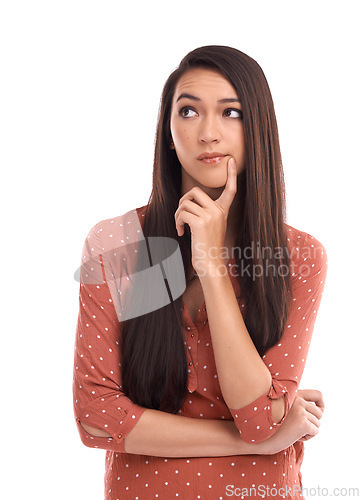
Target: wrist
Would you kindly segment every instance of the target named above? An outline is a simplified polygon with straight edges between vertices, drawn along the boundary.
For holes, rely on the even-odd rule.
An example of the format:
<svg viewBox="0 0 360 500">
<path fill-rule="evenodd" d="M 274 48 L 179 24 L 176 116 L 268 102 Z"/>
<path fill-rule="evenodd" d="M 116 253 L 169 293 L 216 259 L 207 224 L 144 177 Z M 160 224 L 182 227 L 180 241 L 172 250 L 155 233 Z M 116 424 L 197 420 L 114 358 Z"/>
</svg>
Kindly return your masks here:
<svg viewBox="0 0 360 500">
<path fill-rule="evenodd" d="M 203 262 L 198 267 L 197 265 L 195 271 L 200 280 L 206 281 L 208 279 L 219 278 L 223 278 L 224 276 L 228 276 L 227 266 L 225 261 L 221 259 L 216 259 L 218 260 L 213 260 L 208 263 Z"/>
<path fill-rule="evenodd" d="M 266 440 L 262 442 L 254 443 L 249 443 L 243 440 L 238 430 L 237 429 L 236 445 L 237 449 L 236 450 L 236 454 L 243 455 L 265 455 L 272 454 Z"/>
<path fill-rule="evenodd" d="M 243 444 L 242 447 L 244 450 L 244 443 L 245 445 L 247 450 L 245 454 L 264 455 L 268 455 L 269 453 L 269 449 L 267 445 L 266 447 L 266 441 L 261 442 L 257 443 L 245 443 L 245 441 L 242 441 Z"/>
</svg>

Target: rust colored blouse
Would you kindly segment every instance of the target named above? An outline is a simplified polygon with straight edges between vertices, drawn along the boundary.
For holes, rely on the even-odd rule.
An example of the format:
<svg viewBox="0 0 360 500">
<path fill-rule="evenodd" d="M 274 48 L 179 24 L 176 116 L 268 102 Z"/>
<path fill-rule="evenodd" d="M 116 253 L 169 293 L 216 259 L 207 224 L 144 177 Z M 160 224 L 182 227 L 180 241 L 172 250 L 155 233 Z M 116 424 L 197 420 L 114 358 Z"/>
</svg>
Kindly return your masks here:
<svg viewBox="0 0 360 500">
<path fill-rule="evenodd" d="M 87 447 L 105 449 L 104 500 L 195 499 L 225 499 L 231 496 L 246 498 L 250 495 L 276 499 L 301 498 L 302 478 L 300 470 L 304 454 L 304 442 L 298 441 L 286 449 L 274 455 L 243 455 L 216 457 L 167 458 L 125 453 L 124 439 L 137 423 L 145 408 L 133 403 L 122 391 L 121 378 L 121 354 L 119 348 L 120 325 L 104 271 L 106 267 L 105 250 L 118 238 L 119 244 L 125 244 L 120 217 L 100 221 L 91 228 L 85 240 L 81 262 L 90 255 L 99 261 L 104 277 L 102 284 L 79 283 L 79 311 L 76 332 L 73 377 L 73 403 L 75 420 L 82 443 Z M 218 380 L 205 304 L 199 309 L 195 322 L 191 320 L 184 300 L 182 308 L 189 367 L 188 395 L 179 414 L 192 418 L 234 420 L 245 442 L 259 442 L 267 439 L 282 425 L 294 400 L 301 380 L 324 287 L 327 270 L 327 254 L 322 244 L 311 235 L 287 225 L 289 250 L 294 298 L 284 333 L 279 343 L 268 350 L 262 357 L 272 376 L 271 390 L 241 409 L 229 409 L 223 399 Z M 228 271 L 244 319 L 246 314 L 246 305 L 243 301 L 236 273 L 230 272 L 236 258 L 230 257 Z M 277 424 L 272 420 L 271 401 L 284 395 L 285 413 L 283 419 Z M 84 430 L 79 421 L 108 432 L 112 437 L 94 437 Z M 128 213 L 142 224 L 146 205 Z"/>
</svg>

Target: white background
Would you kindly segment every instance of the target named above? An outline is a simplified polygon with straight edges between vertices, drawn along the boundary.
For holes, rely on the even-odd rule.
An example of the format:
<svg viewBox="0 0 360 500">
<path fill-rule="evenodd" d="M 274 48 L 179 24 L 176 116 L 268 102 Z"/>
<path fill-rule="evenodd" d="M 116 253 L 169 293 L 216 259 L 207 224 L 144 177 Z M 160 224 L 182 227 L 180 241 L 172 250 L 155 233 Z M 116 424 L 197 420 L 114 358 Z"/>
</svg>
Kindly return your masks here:
<svg viewBox="0 0 360 500">
<path fill-rule="evenodd" d="M 126 2 L 63 1 L 2 2 L 0 11 L 1 79 L 0 97 L 2 189 L 1 208 L 3 297 L 1 367 L 2 376 L 1 447 L 5 467 L 0 487 L 2 499 L 102 499 L 105 451 L 87 448 L 81 442 L 74 422 L 72 402 L 72 371 L 79 284 L 73 279 L 87 232 L 95 223 L 147 204 L 151 189 L 155 130 L 160 97 L 165 81 L 184 55 L 198 46 L 213 44 L 234 46 L 254 58 L 261 66 L 269 82 L 276 109 L 286 181 L 289 224 L 318 238 L 328 253 L 328 276 L 301 387 L 322 390 L 326 406 L 319 434 L 306 444 L 302 471 L 304 488 L 360 487 L 356 452 L 359 447 L 358 412 L 359 293 L 358 289 L 359 209 L 359 47 L 357 1 L 225 1 L 137 2 L 130 6 Z M 314 492 L 305 498 L 318 498 Z"/>
</svg>

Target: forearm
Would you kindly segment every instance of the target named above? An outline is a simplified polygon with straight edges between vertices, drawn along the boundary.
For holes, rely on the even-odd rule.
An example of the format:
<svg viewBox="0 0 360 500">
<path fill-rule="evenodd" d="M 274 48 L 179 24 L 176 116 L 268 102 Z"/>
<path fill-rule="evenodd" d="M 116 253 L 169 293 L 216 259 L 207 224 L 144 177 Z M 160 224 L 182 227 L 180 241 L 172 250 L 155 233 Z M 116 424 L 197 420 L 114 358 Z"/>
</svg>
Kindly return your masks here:
<svg viewBox="0 0 360 500">
<path fill-rule="evenodd" d="M 263 447 L 262 443 L 252 444 L 242 441 L 238 431 L 233 421 L 203 419 L 191 418 L 150 409 L 146 409 L 134 427 L 125 438 L 125 451 L 129 453 L 165 457 L 190 457 L 225 456 L 249 454 L 261 454 Z"/>
<path fill-rule="evenodd" d="M 134 427 L 124 439 L 126 453 L 165 457 L 190 457 L 223 456 L 254 454 L 264 454 L 264 450 L 268 450 L 265 443 L 247 443 L 242 440 L 233 420 L 229 421 L 191 418 L 151 409 L 146 409 Z M 99 437 L 112 437 L 109 433 L 101 429 L 94 428 L 80 421 L 82 427 L 90 434 Z"/>
<path fill-rule="evenodd" d="M 233 420 L 229 421 L 191 418 L 150 409 L 146 409 L 134 427 L 124 439 L 126 453 L 165 457 L 198 457 L 244 455 L 251 454 L 264 455 L 273 454 L 272 442 L 276 439 L 275 435 L 261 443 L 248 443 L 242 440 Z M 90 434 L 99 437 L 112 437 L 109 433 L 102 429 L 94 428 L 80 421 L 81 426 Z"/>
<path fill-rule="evenodd" d="M 229 275 L 225 272 L 226 266 L 219 264 L 218 273 L 209 271 L 199 274 L 203 290 L 217 371 L 219 382 L 224 399 L 228 407 L 234 409 L 242 408 L 270 390 L 272 379 L 270 372 L 260 356 L 248 332 L 238 305 L 232 284 Z M 279 410 L 279 414 L 274 416 L 278 417 L 282 415 Z"/>
</svg>

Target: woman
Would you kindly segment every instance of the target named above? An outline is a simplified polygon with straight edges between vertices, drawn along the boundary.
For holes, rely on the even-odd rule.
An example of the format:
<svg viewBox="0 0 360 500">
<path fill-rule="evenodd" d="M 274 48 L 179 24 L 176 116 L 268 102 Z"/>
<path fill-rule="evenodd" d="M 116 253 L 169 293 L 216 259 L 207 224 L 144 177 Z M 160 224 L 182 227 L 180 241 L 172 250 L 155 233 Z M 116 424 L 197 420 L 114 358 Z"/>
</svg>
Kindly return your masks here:
<svg viewBox="0 0 360 500">
<path fill-rule="evenodd" d="M 152 192 L 148 204 L 120 217 L 101 221 L 91 228 L 85 241 L 82 260 L 92 259 L 91 273 L 98 266 L 98 281 L 83 280 L 80 287 L 80 306 L 76 338 L 74 372 L 74 412 L 81 440 L 87 447 L 106 449 L 105 499 L 144 499 L 155 498 L 216 499 L 253 494 L 275 498 L 301 498 L 301 467 L 304 451 L 304 442 L 317 434 L 324 407 L 321 393 L 316 390 L 298 390 L 325 282 L 328 260 L 323 245 L 312 236 L 285 223 L 285 191 L 275 112 L 267 81 L 259 65 L 246 54 L 228 46 L 204 46 L 191 51 L 169 77 L 163 89 L 156 136 Z M 179 242 L 186 280 L 185 292 L 165 305 L 122 320 L 118 314 L 115 281 L 107 278 L 119 264 L 119 254 L 112 249 L 125 246 L 125 232 L 138 224 L 145 237 L 167 237 Z M 155 298 L 158 292 L 146 287 L 147 295 Z M 128 259 L 121 258 L 121 269 L 129 265 Z"/>
</svg>

